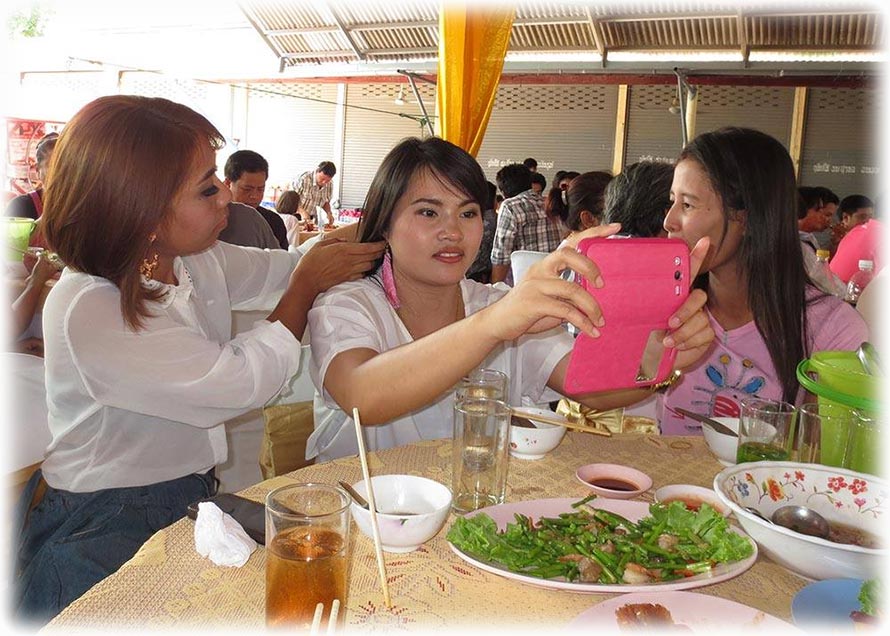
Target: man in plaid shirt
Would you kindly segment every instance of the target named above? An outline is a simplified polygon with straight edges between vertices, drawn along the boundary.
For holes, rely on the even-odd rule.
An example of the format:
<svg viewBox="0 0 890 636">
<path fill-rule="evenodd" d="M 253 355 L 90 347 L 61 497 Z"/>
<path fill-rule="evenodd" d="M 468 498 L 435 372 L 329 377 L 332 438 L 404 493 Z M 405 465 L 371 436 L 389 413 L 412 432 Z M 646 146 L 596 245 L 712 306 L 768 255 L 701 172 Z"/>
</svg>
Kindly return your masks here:
<svg viewBox="0 0 890 636">
<path fill-rule="evenodd" d="M 300 212 L 303 219 L 316 219 L 316 206 L 322 207 L 325 211 L 328 222 L 333 222 L 330 205 L 333 190 L 332 179 L 336 172 L 336 166 L 331 161 L 322 161 L 316 169 L 305 172 L 292 182 L 291 189 L 297 192 L 300 198 Z"/>
<path fill-rule="evenodd" d="M 492 272 L 491 283 L 502 281 L 512 282 L 512 276 L 508 277 L 510 273 L 510 255 L 515 250 L 528 250 L 552 253 L 561 243 L 561 232 L 557 223 L 546 216 L 544 198 L 531 189 L 531 173 L 527 167 L 522 164 L 510 164 L 500 169 L 496 176 L 497 185 L 507 198 L 502 202 L 498 212 L 498 220 L 491 254 Z"/>
</svg>

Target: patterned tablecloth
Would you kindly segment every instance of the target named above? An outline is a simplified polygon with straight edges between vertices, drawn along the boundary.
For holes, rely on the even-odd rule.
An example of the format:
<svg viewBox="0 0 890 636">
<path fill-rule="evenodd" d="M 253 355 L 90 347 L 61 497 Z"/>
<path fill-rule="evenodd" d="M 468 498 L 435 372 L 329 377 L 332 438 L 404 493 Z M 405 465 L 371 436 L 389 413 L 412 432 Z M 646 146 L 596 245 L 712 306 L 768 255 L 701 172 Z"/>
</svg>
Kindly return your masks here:
<svg viewBox="0 0 890 636">
<path fill-rule="evenodd" d="M 503 628 L 514 625 L 526 630 L 537 625 L 555 628 L 568 623 L 577 615 L 612 594 L 581 594 L 538 588 L 487 573 L 465 563 L 453 553 L 445 539 L 453 514 L 440 533 L 417 551 L 406 555 L 385 554 L 393 608 L 386 609 L 378 578 L 373 543 L 353 526 L 353 556 L 346 620 L 347 631 L 437 631 L 465 624 Z M 169 627 L 180 629 L 263 628 L 265 550 L 258 549 L 243 568 L 216 567 L 193 550 L 193 521 L 184 519 L 155 534 L 121 570 L 95 586 L 58 616 L 45 630 L 128 625 L 142 630 Z M 720 468 L 700 437 L 667 437 L 621 434 L 608 438 L 570 431 L 557 449 L 538 461 L 510 459 L 507 502 L 555 497 L 580 498 L 590 493 L 574 476 L 577 466 L 593 462 L 625 463 L 651 474 L 655 488 L 672 483 L 690 483 L 709 487 Z M 791 599 L 808 582 L 760 555 L 752 568 L 735 578 L 692 591 L 730 599 L 759 609 L 789 621 Z M 427 441 L 370 455 L 370 474 L 406 473 L 422 475 L 450 485 L 451 441 Z M 357 456 L 308 467 L 261 483 L 241 492 L 258 501 L 271 489 L 292 481 L 355 482 L 362 478 Z"/>
</svg>

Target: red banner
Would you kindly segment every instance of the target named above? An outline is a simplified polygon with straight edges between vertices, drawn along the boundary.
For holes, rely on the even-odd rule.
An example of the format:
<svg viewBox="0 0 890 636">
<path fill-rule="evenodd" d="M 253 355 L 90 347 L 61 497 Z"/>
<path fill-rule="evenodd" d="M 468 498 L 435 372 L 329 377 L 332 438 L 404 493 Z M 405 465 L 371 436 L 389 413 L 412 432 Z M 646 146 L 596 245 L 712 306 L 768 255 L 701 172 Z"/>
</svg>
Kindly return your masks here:
<svg viewBox="0 0 890 636">
<path fill-rule="evenodd" d="M 6 151 L 6 189 L 10 190 L 16 194 L 22 194 L 35 190 L 37 183 L 36 163 L 35 154 L 37 145 L 44 135 L 53 132 L 60 132 L 64 124 L 60 122 L 6 118 L 6 124 L 7 146 Z"/>
</svg>

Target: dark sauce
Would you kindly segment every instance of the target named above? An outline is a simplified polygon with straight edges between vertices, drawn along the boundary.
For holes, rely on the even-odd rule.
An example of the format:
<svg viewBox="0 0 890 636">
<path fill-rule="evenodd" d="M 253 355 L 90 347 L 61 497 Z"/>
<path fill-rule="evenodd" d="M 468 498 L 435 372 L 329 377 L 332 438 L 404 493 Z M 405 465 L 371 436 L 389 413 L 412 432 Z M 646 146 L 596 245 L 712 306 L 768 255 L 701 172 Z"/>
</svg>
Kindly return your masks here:
<svg viewBox="0 0 890 636">
<path fill-rule="evenodd" d="M 623 480 L 612 478 L 595 478 L 587 482 L 592 485 L 601 488 L 615 491 L 626 492 L 639 490 L 639 488 L 636 484 Z"/>
<path fill-rule="evenodd" d="M 537 428 L 531 421 L 526 418 L 515 416 L 511 416 L 511 425 L 524 428 Z"/>
<path fill-rule="evenodd" d="M 873 549 L 879 549 L 883 547 L 883 543 L 877 536 L 849 525 L 831 521 L 829 525 L 829 536 L 828 540 L 835 543 L 853 545 Z"/>
</svg>

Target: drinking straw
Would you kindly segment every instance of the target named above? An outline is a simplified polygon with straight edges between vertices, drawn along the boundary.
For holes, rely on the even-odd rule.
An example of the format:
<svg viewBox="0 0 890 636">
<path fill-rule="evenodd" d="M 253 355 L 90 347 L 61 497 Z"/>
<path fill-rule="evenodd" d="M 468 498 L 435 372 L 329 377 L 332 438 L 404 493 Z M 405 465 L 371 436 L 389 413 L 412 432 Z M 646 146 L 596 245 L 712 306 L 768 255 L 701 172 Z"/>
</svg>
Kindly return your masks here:
<svg viewBox="0 0 890 636">
<path fill-rule="evenodd" d="M 385 604 L 388 608 L 392 608 L 387 579 L 379 531 L 375 499 L 371 481 L 361 427 L 358 409 L 354 407 L 353 415 L 363 475 L 367 488 L 367 494 L 371 523 L 379 574 L 383 590 Z"/>
</svg>

